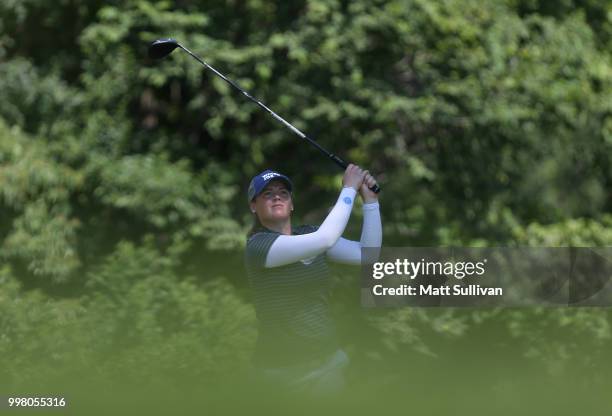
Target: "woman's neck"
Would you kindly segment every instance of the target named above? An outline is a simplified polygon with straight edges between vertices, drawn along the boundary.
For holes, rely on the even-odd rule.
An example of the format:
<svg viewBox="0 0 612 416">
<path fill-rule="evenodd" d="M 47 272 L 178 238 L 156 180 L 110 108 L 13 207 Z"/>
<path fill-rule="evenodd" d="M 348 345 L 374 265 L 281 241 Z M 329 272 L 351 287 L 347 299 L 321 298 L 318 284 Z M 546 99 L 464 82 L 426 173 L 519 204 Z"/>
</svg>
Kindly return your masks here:
<svg viewBox="0 0 612 416">
<path fill-rule="evenodd" d="M 290 235 L 292 234 L 291 223 L 290 219 L 287 219 L 287 220 L 279 222 L 262 222 L 262 225 L 270 230 L 278 232 L 284 235 Z"/>
</svg>

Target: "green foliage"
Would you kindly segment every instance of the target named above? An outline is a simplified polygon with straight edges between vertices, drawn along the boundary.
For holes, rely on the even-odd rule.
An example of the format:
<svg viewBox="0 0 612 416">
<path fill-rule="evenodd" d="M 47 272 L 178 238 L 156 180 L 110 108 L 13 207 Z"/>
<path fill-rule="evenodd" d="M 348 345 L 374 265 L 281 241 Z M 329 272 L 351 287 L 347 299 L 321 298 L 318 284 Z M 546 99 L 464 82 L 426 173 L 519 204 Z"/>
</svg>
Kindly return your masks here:
<svg viewBox="0 0 612 416">
<path fill-rule="evenodd" d="M 179 279 L 172 273 L 177 264 L 180 248 L 162 257 L 149 238 L 140 248 L 128 243 L 119 244 L 116 251 L 102 264 L 94 270 L 88 280 L 92 289 L 92 295 L 78 299 L 52 299 L 38 291 L 24 293 L 8 267 L 2 268 L 0 275 L 0 364 L 14 386 L 79 376 L 91 381 L 111 380 L 136 381 L 162 379 L 166 382 L 192 380 L 208 384 L 221 374 L 243 368 L 248 364 L 255 336 L 254 309 L 238 297 L 234 289 L 224 279 L 215 279 L 201 286 L 194 278 Z"/>
<path fill-rule="evenodd" d="M 221 279 L 213 280 L 199 287 L 195 278 L 178 279 L 174 273 L 180 261 L 179 255 L 186 245 L 177 244 L 170 253 L 162 257 L 149 237 L 141 247 L 122 242 L 104 264 L 94 270 L 88 280 L 93 290 L 93 296 L 86 302 L 91 309 L 89 325 L 96 330 L 99 337 L 97 348 L 109 359 L 107 363 L 110 374 L 121 375 L 124 363 L 130 363 L 136 369 L 142 368 L 147 373 L 137 372 L 136 376 L 158 377 L 166 374 L 171 377 L 192 376 L 208 379 L 222 372 L 242 367 L 247 363 L 251 353 L 255 334 L 255 321 L 253 309 L 237 297 L 234 289 Z"/>
<path fill-rule="evenodd" d="M 82 103 L 82 95 L 78 89 L 72 87 L 51 71 L 48 75 L 44 75 L 46 68 L 37 67 L 24 57 L 18 57 L 0 65 L 0 114 L 9 125 L 18 125 L 28 132 L 45 134 L 59 121 L 66 117 L 57 117 L 63 112 L 68 115 L 72 114 Z"/>
<path fill-rule="evenodd" d="M 608 247 L 612 246 L 612 215 L 605 215 L 600 222 L 588 219 L 581 218 L 568 220 L 564 222 L 550 225 L 532 224 L 517 233 L 516 239 L 519 244 L 529 246 L 550 247 L 554 247 L 558 246 L 563 247 Z"/>
<path fill-rule="evenodd" d="M 10 223 L 7 219 L 12 219 L 12 228 L 2 243 L 1 257 L 5 260 L 17 259 L 26 262 L 28 270 L 37 275 L 49 275 L 58 282 L 65 281 L 68 277 L 80 264 L 75 245 L 79 221 L 71 215 L 72 209 L 69 199 L 71 193 L 79 189 L 83 181 L 83 174 L 54 161 L 45 146 L 27 137 L 16 127 L 10 129 L 0 121 L 0 197 L 4 206 L 17 214 L 13 217 L 5 218 L 3 226 L 7 227 Z"/>
<path fill-rule="evenodd" d="M 577 370 L 584 371 L 594 371 L 593 377 L 602 375 L 596 367 L 601 363 L 606 362 L 608 345 L 612 336 L 610 325 L 611 316 L 609 310 L 604 308 L 571 308 L 561 309 L 549 308 L 480 310 L 460 309 L 410 309 L 406 308 L 372 316 L 368 321 L 380 331 L 383 350 L 378 352 L 379 356 L 413 351 L 423 358 L 430 357 L 451 362 L 459 356 L 476 358 L 480 356 L 501 357 L 509 361 L 531 361 L 533 366 L 552 375 L 570 374 Z"/>
<path fill-rule="evenodd" d="M 341 173 L 249 101 L 179 51 L 159 63 L 146 58 L 146 45 L 155 38 L 173 36 L 329 149 L 375 172 L 382 185 L 381 203 L 386 245 L 458 245 L 609 246 L 612 242 L 612 117 L 612 5 L 606 0 L 513 0 L 486 2 L 471 0 L 302 1 L 298 2 L 171 2 L 150 0 L 49 2 L 13 0 L 0 3 L 0 284 L 0 366 L 17 380 L 35 379 L 35 368 L 51 376 L 61 366 L 78 371 L 92 365 L 100 376 L 117 377 L 125 367 L 135 369 L 134 378 L 162 374 L 210 377 L 245 363 L 253 342 L 254 311 L 234 292 L 245 287 L 238 265 L 225 263 L 221 274 L 213 270 L 225 250 L 241 250 L 249 220 L 244 194 L 251 175 L 271 166 L 292 176 L 296 187 L 296 222 L 320 222 L 337 191 Z M 455 343 L 491 333 L 525 355 L 546 363 L 550 370 L 578 360 L 588 367 L 601 358 L 610 336 L 608 313 L 600 310 L 461 311 L 403 310 L 366 320 L 387 351 L 416 350 L 431 358 L 445 355 L 437 339 Z M 580 361 L 580 352 L 588 347 L 594 352 Z M 347 234 L 358 234 L 358 221 L 354 221 Z"/>
</svg>

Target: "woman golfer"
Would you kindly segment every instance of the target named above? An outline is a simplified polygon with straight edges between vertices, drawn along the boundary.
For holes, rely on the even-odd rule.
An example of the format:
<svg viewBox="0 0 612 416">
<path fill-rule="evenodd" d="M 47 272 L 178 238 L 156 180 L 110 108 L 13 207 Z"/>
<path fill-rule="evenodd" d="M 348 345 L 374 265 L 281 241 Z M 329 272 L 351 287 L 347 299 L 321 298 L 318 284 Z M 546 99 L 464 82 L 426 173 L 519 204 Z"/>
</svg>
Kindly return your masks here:
<svg viewBox="0 0 612 416">
<path fill-rule="evenodd" d="M 255 219 L 255 224 L 247 237 L 246 268 L 254 294 L 254 301 L 259 324 L 259 334 L 255 356 L 255 365 L 266 381 L 298 391 L 318 393 L 328 393 L 340 390 L 344 386 L 343 369 L 348 363 L 348 357 L 339 347 L 329 308 L 330 278 L 327 260 L 360 265 L 362 247 L 381 247 L 382 229 L 377 195 L 368 189 L 377 182 L 370 174 L 355 165 L 349 165 L 344 174 L 343 185 L 335 205 L 320 226 L 306 225 L 295 227 L 291 225 L 291 214 L 294 208 L 292 198 L 292 183 L 288 177 L 277 172 L 266 170 L 253 178 L 248 189 L 248 200 Z M 360 241 L 351 241 L 341 237 L 349 219 L 358 192 L 363 199 L 363 223 Z"/>
</svg>

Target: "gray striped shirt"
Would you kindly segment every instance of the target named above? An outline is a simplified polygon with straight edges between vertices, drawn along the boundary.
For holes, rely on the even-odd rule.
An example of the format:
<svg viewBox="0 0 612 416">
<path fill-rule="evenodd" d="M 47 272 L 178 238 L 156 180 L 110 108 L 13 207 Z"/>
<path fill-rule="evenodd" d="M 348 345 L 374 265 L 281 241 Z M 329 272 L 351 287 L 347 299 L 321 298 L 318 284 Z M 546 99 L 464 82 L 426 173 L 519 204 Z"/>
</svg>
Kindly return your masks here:
<svg viewBox="0 0 612 416">
<path fill-rule="evenodd" d="M 247 240 L 245 260 L 247 273 L 254 295 L 254 302 L 259 323 L 259 335 L 255 358 L 258 365 L 265 367 L 279 367 L 319 358 L 331 353 L 338 347 L 335 330 L 329 311 L 330 284 L 331 280 L 325 253 L 320 254 L 312 258 L 278 267 L 268 268 L 264 267 L 268 251 L 280 233 L 266 229 L 261 229 Z M 317 230 L 317 226 L 305 225 L 291 229 L 293 235 L 308 234 Z"/>
</svg>

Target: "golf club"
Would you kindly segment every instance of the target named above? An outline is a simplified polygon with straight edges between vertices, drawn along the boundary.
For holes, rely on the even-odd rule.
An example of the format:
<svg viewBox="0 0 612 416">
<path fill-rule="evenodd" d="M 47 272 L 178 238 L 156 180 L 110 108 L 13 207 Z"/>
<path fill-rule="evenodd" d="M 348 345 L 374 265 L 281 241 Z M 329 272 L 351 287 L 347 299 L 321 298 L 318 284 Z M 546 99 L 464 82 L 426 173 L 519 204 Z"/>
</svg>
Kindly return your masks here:
<svg viewBox="0 0 612 416">
<path fill-rule="evenodd" d="M 160 59 L 170 54 L 174 49 L 179 48 L 190 55 L 206 68 L 211 70 L 229 84 L 240 91 L 244 95 L 269 113 L 273 117 L 300 137 L 304 139 L 314 146 L 343 169 L 347 168 L 348 164 L 338 156 L 328 151 L 322 147 L 315 141 L 307 136 L 302 132 L 277 114 L 260 101 L 256 99 L 243 89 L 236 83 L 222 74 L 203 60 L 172 38 L 162 38 L 151 43 L 149 47 L 149 56 L 153 59 Z M 370 188 L 374 193 L 380 193 L 380 188 L 377 184 Z"/>
</svg>

